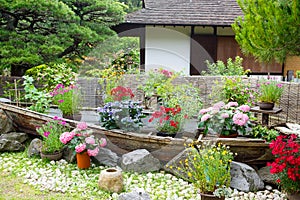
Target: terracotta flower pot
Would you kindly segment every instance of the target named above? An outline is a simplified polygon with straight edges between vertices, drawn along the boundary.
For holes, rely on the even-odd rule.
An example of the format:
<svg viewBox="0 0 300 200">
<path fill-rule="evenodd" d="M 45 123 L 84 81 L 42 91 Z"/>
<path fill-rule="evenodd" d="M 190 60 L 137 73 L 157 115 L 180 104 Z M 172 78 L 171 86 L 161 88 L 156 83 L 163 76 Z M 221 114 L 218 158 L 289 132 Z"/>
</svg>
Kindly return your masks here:
<svg viewBox="0 0 300 200">
<path fill-rule="evenodd" d="M 89 168 L 91 163 L 90 158 L 91 157 L 87 154 L 86 150 L 85 152 L 79 153 L 76 154 L 77 164 L 78 168 L 81 169 L 85 169 Z"/>
</svg>

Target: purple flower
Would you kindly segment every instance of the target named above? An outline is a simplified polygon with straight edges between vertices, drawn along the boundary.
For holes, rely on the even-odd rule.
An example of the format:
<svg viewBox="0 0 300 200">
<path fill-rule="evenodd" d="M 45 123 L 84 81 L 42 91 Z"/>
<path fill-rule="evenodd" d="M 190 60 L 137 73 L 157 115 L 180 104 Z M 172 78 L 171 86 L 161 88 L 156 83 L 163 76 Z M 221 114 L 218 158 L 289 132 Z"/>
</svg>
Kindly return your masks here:
<svg viewBox="0 0 300 200">
<path fill-rule="evenodd" d="M 46 131 L 45 133 L 44 131 L 44 136 L 47 137 L 49 136 L 50 132 Z"/>
<path fill-rule="evenodd" d="M 240 113 L 238 113 L 233 116 L 233 120 L 234 124 L 236 124 L 240 126 L 244 126 L 247 122 L 249 119 L 249 118 L 246 114 Z"/>
<path fill-rule="evenodd" d="M 283 86 L 284 85 L 280 83 L 276 85 L 278 88 L 282 88 Z"/>
<path fill-rule="evenodd" d="M 65 101 L 62 99 L 57 101 L 60 103 L 63 103 Z"/>
</svg>

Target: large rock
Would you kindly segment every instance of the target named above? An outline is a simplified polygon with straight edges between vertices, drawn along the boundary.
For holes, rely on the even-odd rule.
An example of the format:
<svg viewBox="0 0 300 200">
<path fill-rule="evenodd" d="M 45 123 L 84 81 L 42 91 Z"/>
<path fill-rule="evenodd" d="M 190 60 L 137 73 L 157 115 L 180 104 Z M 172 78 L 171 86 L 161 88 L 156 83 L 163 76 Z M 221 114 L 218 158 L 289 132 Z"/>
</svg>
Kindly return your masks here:
<svg viewBox="0 0 300 200">
<path fill-rule="evenodd" d="M 119 195 L 118 200 L 151 200 L 150 195 L 147 193 L 142 189 L 135 189 L 134 191 L 127 193 L 123 193 Z"/>
<path fill-rule="evenodd" d="M 102 165 L 106 166 L 113 167 L 117 166 L 120 158 L 117 154 L 113 152 L 109 149 L 105 148 L 99 148 L 99 152 L 97 156 L 93 157 L 91 157 L 93 162 L 97 165 Z"/>
<path fill-rule="evenodd" d="M 1 139 L 0 142 L 0 152 L 6 152 L 19 151 L 23 151 L 25 150 L 25 146 L 19 142 L 18 141 L 3 139 Z"/>
<path fill-rule="evenodd" d="M 263 182 L 255 170 L 251 167 L 243 163 L 235 162 L 233 161 L 231 164 L 231 182 L 230 187 L 239 190 L 246 192 L 261 190 L 265 187 Z"/>
<path fill-rule="evenodd" d="M 40 156 L 40 154 L 42 146 L 42 140 L 37 138 L 36 138 L 32 140 L 28 148 L 28 153 L 27 151 L 28 157 L 39 156 Z"/>
<path fill-rule="evenodd" d="M 18 141 L 20 143 L 24 143 L 29 137 L 26 133 L 18 132 L 11 132 L 3 134 L 0 136 L 0 140 L 5 139 L 13 141 Z"/>
<path fill-rule="evenodd" d="M 1 108 L 0 110 L 0 134 L 2 134 L 14 131 L 13 124 L 12 122 L 7 116 Z"/>
<path fill-rule="evenodd" d="M 148 172 L 157 171 L 160 169 L 160 161 L 152 156 L 152 154 L 145 149 L 140 149 L 133 151 L 123 155 L 121 159 L 121 167 L 123 170 L 124 171 L 128 171 L 142 173 Z"/>
<path fill-rule="evenodd" d="M 163 168 L 166 171 L 179 177 L 184 179 L 188 179 L 187 173 L 186 172 L 182 170 L 178 170 L 178 167 L 181 167 L 180 161 L 184 163 L 184 162 L 188 157 L 189 152 L 193 149 L 190 148 L 188 148 L 184 150 L 168 162 Z"/>
<path fill-rule="evenodd" d="M 265 166 L 267 167 L 263 167 L 258 170 L 258 173 L 261 178 L 265 183 L 276 184 L 276 179 L 273 174 L 270 173 L 270 170 L 271 166 Z"/>
<path fill-rule="evenodd" d="M 99 176 L 99 179 L 98 184 L 101 189 L 111 192 L 120 193 L 123 189 L 123 179 L 122 170 L 118 168 L 109 168 L 102 171 L 101 172 Z"/>
</svg>

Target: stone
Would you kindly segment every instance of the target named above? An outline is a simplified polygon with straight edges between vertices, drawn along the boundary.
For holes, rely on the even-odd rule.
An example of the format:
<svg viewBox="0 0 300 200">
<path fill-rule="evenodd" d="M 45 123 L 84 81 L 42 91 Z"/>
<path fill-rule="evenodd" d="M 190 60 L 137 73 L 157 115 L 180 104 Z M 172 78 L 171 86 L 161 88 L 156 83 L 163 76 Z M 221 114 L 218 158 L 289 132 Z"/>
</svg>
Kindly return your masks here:
<svg viewBox="0 0 300 200">
<path fill-rule="evenodd" d="M 262 180 L 266 183 L 275 184 L 276 184 L 276 177 L 275 179 L 274 175 L 271 174 L 270 171 L 271 166 L 265 166 L 267 167 L 263 167 L 261 168 L 257 171 Z"/>
<path fill-rule="evenodd" d="M 232 163 L 231 161 L 231 172 L 230 170 L 231 176 L 231 180 L 230 187 L 233 188 L 237 189 L 241 191 L 247 192 L 261 190 L 265 187 L 263 182 L 255 170 L 251 167 L 250 166 L 243 163 L 233 161 Z"/>
<path fill-rule="evenodd" d="M 74 151 L 66 146 L 65 146 L 63 150 L 63 154 L 62 158 L 68 162 L 70 163 L 74 163 L 76 160 L 76 153 L 74 153 Z"/>
<path fill-rule="evenodd" d="M 0 142 L 0 152 L 10 152 L 19 151 L 23 151 L 25 150 L 25 146 L 19 142 L 18 141 L 3 139 L 1 139 Z"/>
<path fill-rule="evenodd" d="M 188 157 L 188 154 L 191 150 L 191 148 L 187 148 L 185 149 L 172 159 L 163 167 L 164 170 L 168 172 L 186 180 L 188 179 L 187 173 L 181 170 L 181 171 L 177 169 L 177 167 L 181 167 L 180 161 L 182 161 L 184 164 L 185 159 L 189 158 Z M 170 167 L 171 166 L 173 167 Z"/>
<path fill-rule="evenodd" d="M 156 158 L 154 158 L 150 152 L 145 149 L 140 149 L 133 151 L 123 155 L 120 162 L 121 168 L 125 171 L 141 173 L 157 171 L 160 169 L 161 165 L 160 166 L 160 161 Z"/>
<path fill-rule="evenodd" d="M 14 131 L 13 124 L 11 120 L 10 120 L 2 109 L 0 109 L 0 134 L 2 134 Z"/>
<path fill-rule="evenodd" d="M 143 190 L 143 189 L 138 188 L 132 191 L 133 192 L 125 193 L 121 193 L 118 198 L 118 200 L 151 200 L 150 195 Z"/>
<path fill-rule="evenodd" d="M 37 138 L 33 139 L 30 143 L 29 147 L 28 148 L 28 152 L 27 150 L 28 157 L 39 156 L 40 156 L 40 154 L 42 146 L 42 140 Z"/>
<path fill-rule="evenodd" d="M 14 141 L 18 141 L 20 143 L 24 143 L 28 138 L 29 140 L 29 136 L 25 133 L 19 132 L 10 132 L 8 133 L 3 134 L 0 136 L 0 140 L 3 139 L 11 140 Z"/>
<path fill-rule="evenodd" d="M 97 156 L 93 157 L 91 157 L 92 161 L 97 165 L 102 165 L 106 166 L 113 167 L 117 166 L 120 159 L 120 158 L 117 154 L 113 152 L 109 149 L 105 148 L 99 148 L 99 152 Z"/>
<path fill-rule="evenodd" d="M 120 193 L 123 189 L 123 181 L 122 170 L 118 168 L 107 168 L 109 169 L 102 170 L 99 176 L 99 179 L 98 184 L 101 189 L 111 192 Z"/>
</svg>

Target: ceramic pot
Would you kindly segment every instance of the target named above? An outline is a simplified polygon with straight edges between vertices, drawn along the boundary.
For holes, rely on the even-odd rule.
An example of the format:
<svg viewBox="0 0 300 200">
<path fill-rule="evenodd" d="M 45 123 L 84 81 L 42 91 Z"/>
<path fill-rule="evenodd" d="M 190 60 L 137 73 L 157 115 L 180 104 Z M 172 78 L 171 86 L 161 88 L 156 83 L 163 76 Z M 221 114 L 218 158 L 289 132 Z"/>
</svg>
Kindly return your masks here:
<svg viewBox="0 0 300 200">
<path fill-rule="evenodd" d="M 274 103 L 264 102 L 259 102 L 258 105 L 261 110 L 273 110 L 274 106 Z"/>
<path fill-rule="evenodd" d="M 286 194 L 288 200 L 300 200 L 300 193 L 294 193 L 292 194 Z"/>
<path fill-rule="evenodd" d="M 63 118 L 77 121 L 81 121 L 82 116 L 81 113 L 76 113 L 78 114 L 73 114 L 69 115 L 63 114 Z"/>
<path fill-rule="evenodd" d="M 89 168 L 91 163 L 90 158 L 91 157 L 87 154 L 86 150 L 85 152 L 79 153 L 76 154 L 77 164 L 78 168 L 81 169 L 85 169 Z"/>
<path fill-rule="evenodd" d="M 46 153 L 40 152 L 40 155 L 42 159 L 54 160 L 56 161 L 61 159 L 63 154 L 63 152 L 61 151 L 57 151 L 59 152 L 50 153 Z"/>
<path fill-rule="evenodd" d="M 109 168 L 100 172 L 98 184 L 100 188 L 105 190 L 108 191 L 118 193 L 122 192 L 123 188 L 123 179 L 122 172 L 120 169 L 114 168 Z"/>
<path fill-rule="evenodd" d="M 225 200 L 225 197 L 219 197 L 221 198 L 214 196 L 216 195 L 210 194 L 206 194 L 200 193 L 201 199 L 202 200 Z"/>
<path fill-rule="evenodd" d="M 157 136 L 166 137 L 170 137 L 174 138 L 175 137 L 177 133 L 173 133 L 161 132 L 157 132 L 156 136 L 157 134 Z"/>
</svg>

